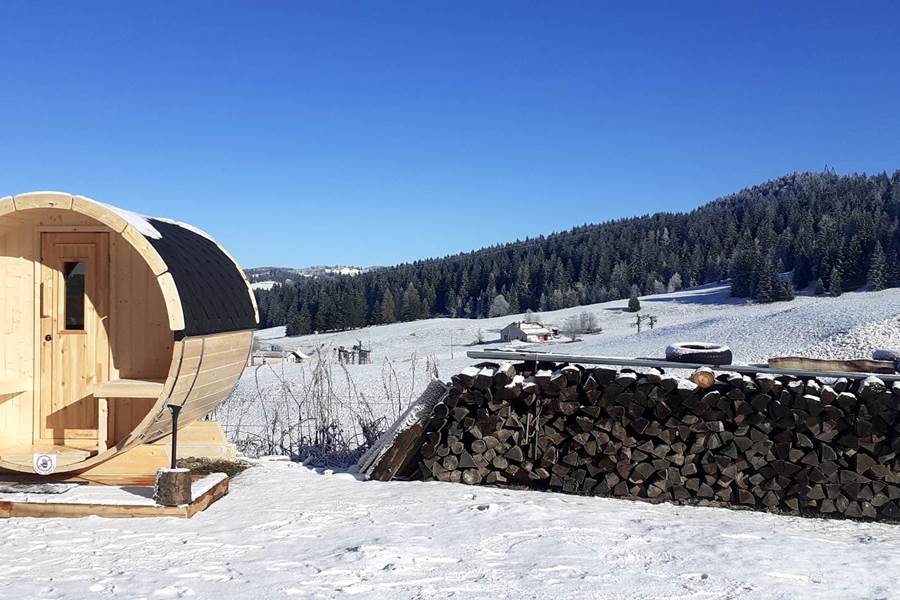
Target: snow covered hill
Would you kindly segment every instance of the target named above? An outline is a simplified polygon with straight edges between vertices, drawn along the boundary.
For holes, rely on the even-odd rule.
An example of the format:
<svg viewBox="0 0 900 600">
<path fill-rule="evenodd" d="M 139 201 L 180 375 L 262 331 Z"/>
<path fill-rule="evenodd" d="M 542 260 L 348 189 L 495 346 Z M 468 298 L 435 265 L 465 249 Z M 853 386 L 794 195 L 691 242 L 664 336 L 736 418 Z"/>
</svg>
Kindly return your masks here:
<svg viewBox="0 0 900 600">
<path fill-rule="evenodd" d="M 300 278 L 306 278 L 336 276 L 355 276 L 366 272 L 371 269 L 352 266 L 314 266 L 297 268 L 291 267 L 257 267 L 245 269 L 245 273 L 252 284 L 261 283 L 282 283 Z M 270 289 L 270 285 L 260 289 Z"/>
</svg>

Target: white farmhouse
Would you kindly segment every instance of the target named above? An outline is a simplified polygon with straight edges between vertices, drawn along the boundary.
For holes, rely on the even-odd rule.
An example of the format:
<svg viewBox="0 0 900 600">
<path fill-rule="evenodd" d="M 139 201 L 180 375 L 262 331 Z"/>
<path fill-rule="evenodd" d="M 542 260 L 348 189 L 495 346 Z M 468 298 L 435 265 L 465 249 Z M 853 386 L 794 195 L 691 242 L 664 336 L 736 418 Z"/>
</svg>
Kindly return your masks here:
<svg viewBox="0 0 900 600">
<path fill-rule="evenodd" d="M 310 358 L 308 355 L 299 350 L 289 351 L 283 351 L 271 350 L 269 351 L 256 351 L 252 353 L 248 361 L 248 366 L 254 366 L 266 364 L 299 363 Z"/>
<path fill-rule="evenodd" d="M 553 340 L 559 336 L 558 328 L 548 327 L 540 323 L 514 322 L 501 329 L 501 341 L 506 342 L 510 342 L 516 340 L 526 342 L 544 342 Z"/>
</svg>

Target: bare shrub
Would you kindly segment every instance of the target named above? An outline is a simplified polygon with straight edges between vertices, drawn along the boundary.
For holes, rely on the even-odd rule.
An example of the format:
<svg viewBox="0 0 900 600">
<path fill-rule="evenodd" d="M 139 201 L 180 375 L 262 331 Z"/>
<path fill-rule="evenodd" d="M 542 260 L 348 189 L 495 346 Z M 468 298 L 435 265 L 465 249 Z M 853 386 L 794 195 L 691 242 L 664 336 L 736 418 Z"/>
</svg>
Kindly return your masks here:
<svg viewBox="0 0 900 600">
<path fill-rule="evenodd" d="M 587 311 L 566 318 L 559 330 L 573 341 L 577 341 L 578 335 L 596 333 L 603 330 L 598 326 L 596 315 Z"/>
<path fill-rule="evenodd" d="M 381 372 L 382 393 L 371 399 L 357 387 L 348 365 L 334 364 L 329 360 L 330 352 L 320 351 L 316 360 L 307 364 L 292 365 L 292 377 L 287 377 L 285 365 L 260 365 L 253 368 L 252 385 L 242 385 L 217 410 L 213 416 L 221 422 L 229 437 L 243 454 L 254 457 L 266 455 L 285 455 L 310 465 L 343 468 L 352 466 L 414 399 L 418 360 L 415 355 L 411 356 L 408 369 L 401 374 L 393 361 L 385 359 Z M 437 377 L 437 361 L 429 355 L 425 362 L 426 377 Z M 275 383 L 264 384 L 259 377 L 265 368 L 274 376 Z"/>
</svg>

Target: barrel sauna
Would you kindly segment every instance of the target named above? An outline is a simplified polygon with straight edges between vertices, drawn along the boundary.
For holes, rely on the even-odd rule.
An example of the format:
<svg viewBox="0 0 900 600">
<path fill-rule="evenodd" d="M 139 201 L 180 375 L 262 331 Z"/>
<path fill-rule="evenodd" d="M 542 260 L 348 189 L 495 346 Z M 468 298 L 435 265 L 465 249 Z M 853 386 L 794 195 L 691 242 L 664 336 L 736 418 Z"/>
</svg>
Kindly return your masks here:
<svg viewBox="0 0 900 600">
<path fill-rule="evenodd" d="M 258 324 L 258 311 L 250 285 L 236 261 L 207 234 L 187 224 L 167 219 L 144 217 L 84 197 L 56 192 L 35 192 L 0 199 L 0 471 L 77 474 L 137 446 L 153 442 L 172 433 L 170 404 L 181 406 L 178 429 L 206 416 L 233 392 L 251 349 L 253 332 Z"/>
</svg>

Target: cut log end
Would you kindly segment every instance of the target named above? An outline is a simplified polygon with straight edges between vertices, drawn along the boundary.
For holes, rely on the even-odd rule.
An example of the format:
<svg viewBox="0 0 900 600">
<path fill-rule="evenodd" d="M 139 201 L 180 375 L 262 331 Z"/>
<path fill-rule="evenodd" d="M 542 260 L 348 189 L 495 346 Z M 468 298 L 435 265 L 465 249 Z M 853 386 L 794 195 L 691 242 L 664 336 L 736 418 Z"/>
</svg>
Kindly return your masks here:
<svg viewBox="0 0 900 600">
<path fill-rule="evenodd" d="M 159 469 L 157 473 L 153 498 L 157 504 L 164 506 L 177 506 L 190 504 L 191 500 L 191 474 L 189 469 L 181 468 L 174 469 Z"/>
<path fill-rule="evenodd" d="M 716 380 L 713 370 L 707 367 L 702 367 L 695 370 L 691 376 L 691 381 L 702 389 L 706 389 L 710 388 L 714 385 Z"/>
</svg>

